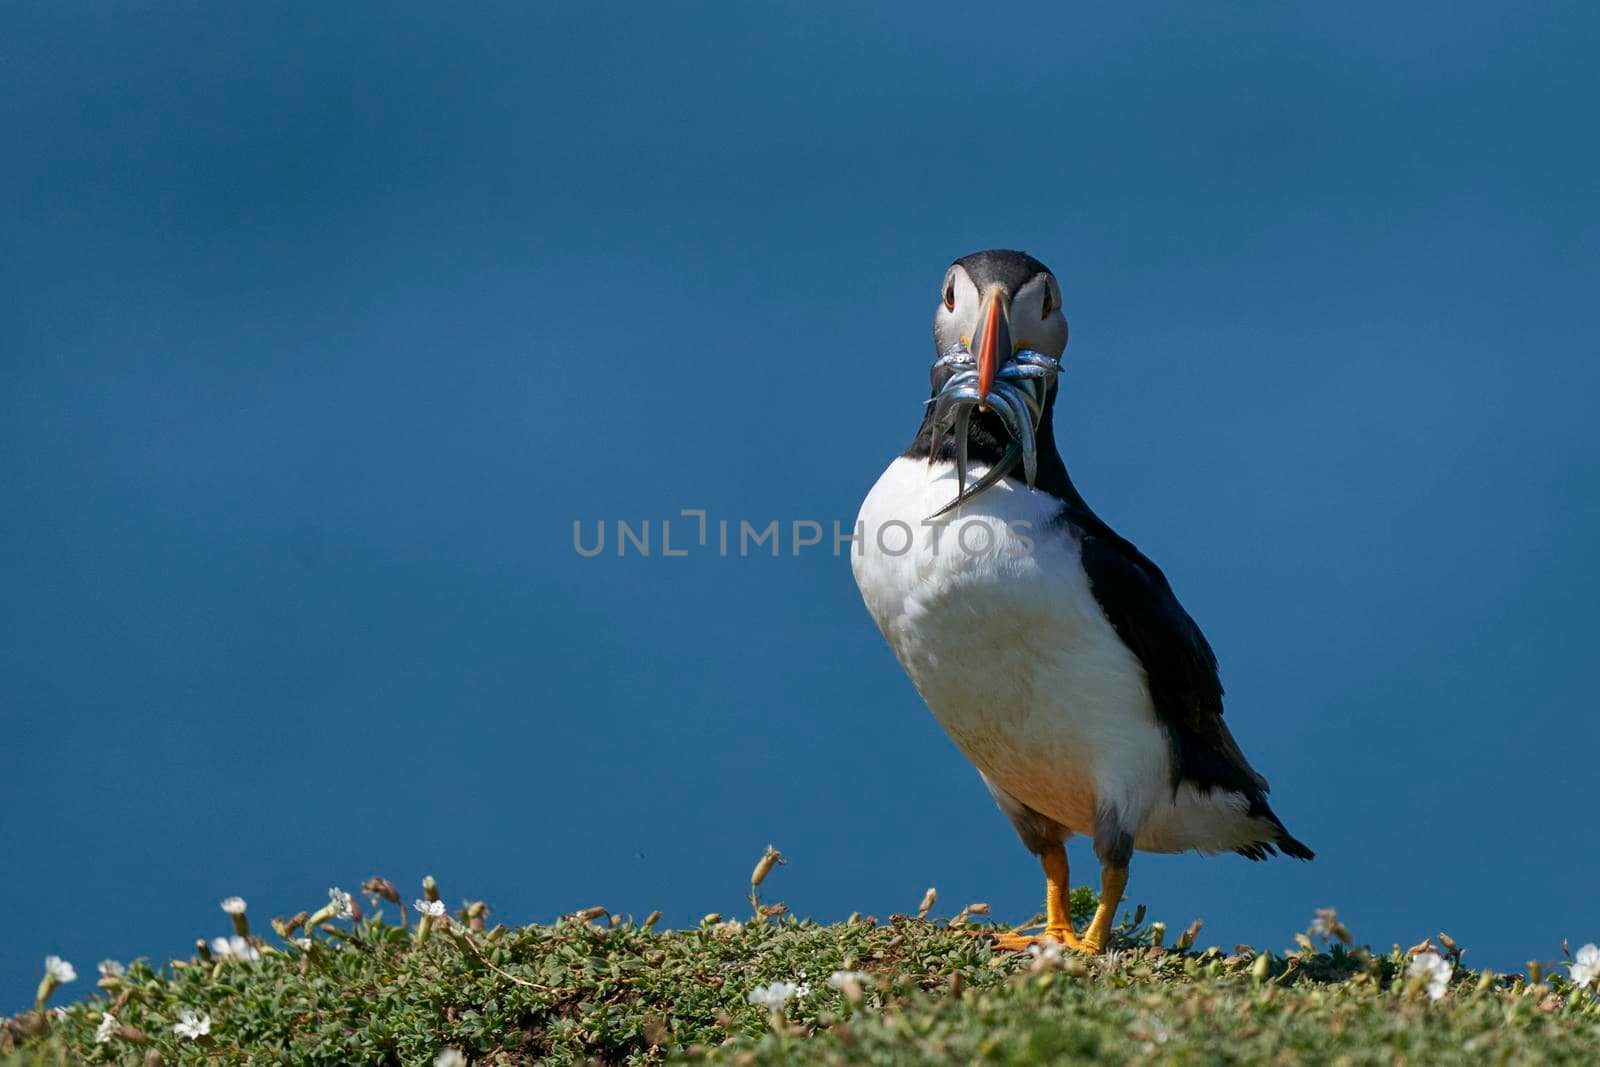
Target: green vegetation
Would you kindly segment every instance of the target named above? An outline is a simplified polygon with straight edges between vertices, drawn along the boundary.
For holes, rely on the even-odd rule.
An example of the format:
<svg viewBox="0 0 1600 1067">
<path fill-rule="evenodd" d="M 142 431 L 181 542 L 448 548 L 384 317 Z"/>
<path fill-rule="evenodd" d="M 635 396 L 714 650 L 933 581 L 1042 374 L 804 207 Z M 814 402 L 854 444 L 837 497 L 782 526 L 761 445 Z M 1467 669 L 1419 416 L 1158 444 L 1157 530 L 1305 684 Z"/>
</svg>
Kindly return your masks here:
<svg viewBox="0 0 1600 1067">
<path fill-rule="evenodd" d="M 1121 927 L 1121 949 L 1102 958 L 993 953 L 982 933 L 987 909 L 978 904 L 945 921 L 906 915 L 818 926 L 751 897 L 755 917 L 743 922 L 710 916 L 695 929 L 666 931 L 592 909 L 548 926 L 486 928 L 487 908 L 472 903 L 446 916 L 430 880 L 422 925 L 353 916 L 338 896 L 316 914 L 274 921 L 276 936 L 224 942 L 159 970 L 137 962 L 61 1013 L 49 1007 L 0 1021 L 0 1064 L 516 1064 L 539 1062 L 907 1063 L 1384 1064 L 1587 1064 L 1600 1062 L 1600 1010 L 1591 991 L 1561 973 L 1510 976 L 1467 971 L 1452 940 L 1379 954 L 1348 946 L 1348 932 L 1328 912 L 1282 953 L 1197 948 L 1194 928 L 1175 937 L 1137 912 Z M 1073 899 L 1080 923 L 1093 906 L 1093 895 L 1080 890 Z M 368 889 L 397 905 L 394 887 L 375 879 Z M 243 912 L 230 916 L 242 935 L 249 925 Z"/>
</svg>

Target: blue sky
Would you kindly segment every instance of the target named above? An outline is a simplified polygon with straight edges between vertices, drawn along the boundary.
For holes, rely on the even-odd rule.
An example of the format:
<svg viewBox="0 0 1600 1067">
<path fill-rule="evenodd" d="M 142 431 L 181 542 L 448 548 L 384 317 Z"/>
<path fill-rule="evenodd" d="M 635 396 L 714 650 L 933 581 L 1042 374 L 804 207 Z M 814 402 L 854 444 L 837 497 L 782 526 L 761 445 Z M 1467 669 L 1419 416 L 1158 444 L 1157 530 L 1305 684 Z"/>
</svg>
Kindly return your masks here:
<svg viewBox="0 0 1600 1067">
<path fill-rule="evenodd" d="M 1078 484 L 1101 514 L 1159 562 L 1220 653 L 1231 724 L 1316 863 L 1138 856 L 1129 894 L 1175 925 L 1204 916 L 1207 940 L 1282 945 L 1323 905 L 1379 946 L 1449 930 L 1477 963 L 1509 967 L 1600 936 L 1592 781 L 1600 456 L 1593 304 L 1600 278 L 1595 9 L 1577 4 L 1032 6 L 915 5 L 501 5 L 458 20 L 429 7 L 299 5 L 223 12 L 29 3 L 0 14 L 3 128 L 0 337 L 0 698 L 5 734 L 0 819 L 11 930 L 0 947 L 0 1011 L 27 1004 L 44 955 L 166 959 L 227 928 L 216 901 L 239 892 L 258 916 L 291 913 L 377 872 L 409 887 L 431 871 L 448 899 L 486 897 L 507 922 L 598 904 L 678 922 L 737 906 L 752 861 L 770 840 L 792 858 L 768 886 L 804 916 L 908 911 L 933 884 L 950 910 L 980 898 L 1011 919 L 1039 906 L 1039 870 L 905 680 L 830 550 L 768 558 L 576 556 L 572 521 L 663 519 L 699 506 L 716 519 L 845 521 L 920 418 L 937 286 L 950 259 L 983 246 L 1026 247 L 1056 269 L 1072 326 L 1057 439 Z M 1075 878 L 1094 877 L 1080 841 Z"/>
</svg>

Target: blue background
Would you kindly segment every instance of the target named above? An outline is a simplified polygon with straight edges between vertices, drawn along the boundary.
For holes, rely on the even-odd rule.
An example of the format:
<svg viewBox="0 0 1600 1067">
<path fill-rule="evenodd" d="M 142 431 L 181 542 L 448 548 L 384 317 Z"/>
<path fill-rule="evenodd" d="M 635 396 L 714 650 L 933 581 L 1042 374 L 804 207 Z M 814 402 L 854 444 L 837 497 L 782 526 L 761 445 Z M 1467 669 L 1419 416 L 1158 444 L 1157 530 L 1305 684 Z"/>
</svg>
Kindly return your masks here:
<svg viewBox="0 0 1600 1067">
<path fill-rule="evenodd" d="M 0 825 L 9 929 L 0 947 L 0 1010 L 25 1006 L 48 951 L 77 963 L 82 994 L 100 957 L 169 957 L 228 928 L 216 900 L 243 893 L 259 923 L 380 872 L 413 891 L 424 872 L 518 923 L 597 903 L 678 923 L 739 906 L 751 862 L 770 840 L 792 857 L 768 888 L 804 916 L 908 911 L 936 884 L 943 914 L 979 898 L 1012 920 L 1038 908 L 1039 870 L 903 677 L 830 549 L 744 559 L 576 556 L 572 521 L 660 520 L 697 506 L 722 519 L 843 521 L 916 428 L 932 354 L 927 328 L 946 263 L 982 246 L 1031 249 L 1061 276 L 1073 334 L 1059 419 L 1061 452 L 1096 509 L 1161 563 L 1222 656 L 1231 723 L 1316 863 L 1141 856 L 1130 893 L 1176 926 L 1203 915 L 1208 943 L 1285 945 L 1318 906 L 1335 905 L 1360 938 L 1385 946 L 1448 929 L 1478 962 L 1510 967 L 1600 935 L 1593 781 L 1598 430 L 1594 412 L 1599 18 L 1591 5 L 1188 5 L 794 5 L 507 5 L 458 19 L 425 9 L 12 4 L 0 18 L 4 146 L 0 323 L 0 694 L 4 714 Z"/>
</svg>

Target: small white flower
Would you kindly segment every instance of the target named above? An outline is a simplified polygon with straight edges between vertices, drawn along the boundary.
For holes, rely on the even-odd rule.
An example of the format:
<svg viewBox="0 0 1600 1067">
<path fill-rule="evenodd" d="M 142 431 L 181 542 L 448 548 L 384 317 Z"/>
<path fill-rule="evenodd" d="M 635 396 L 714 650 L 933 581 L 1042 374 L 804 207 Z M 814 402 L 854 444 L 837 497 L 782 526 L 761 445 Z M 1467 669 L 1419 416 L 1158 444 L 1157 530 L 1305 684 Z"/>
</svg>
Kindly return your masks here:
<svg viewBox="0 0 1600 1067">
<path fill-rule="evenodd" d="M 1445 995 L 1453 972 L 1454 967 L 1435 952 L 1421 952 L 1413 958 L 1407 972 L 1409 977 L 1425 980 L 1427 996 L 1436 1001 Z"/>
<path fill-rule="evenodd" d="M 119 1025 L 115 1016 L 109 1013 L 102 1013 L 101 1020 L 96 1030 L 94 1039 L 97 1044 L 107 1044 L 117 1032 Z"/>
<path fill-rule="evenodd" d="M 65 1020 L 68 1016 L 67 1010 L 63 1007 L 59 1006 L 51 1009 L 51 1015 L 56 1021 Z"/>
<path fill-rule="evenodd" d="M 837 970 L 831 974 L 826 983 L 831 989 L 842 990 L 848 983 L 853 983 L 859 986 L 871 983 L 872 977 L 869 973 L 858 970 Z"/>
<path fill-rule="evenodd" d="M 242 898 L 237 896 L 231 896 L 221 901 L 220 906 L 223 911 L 230 915 L 240 915 L 245 913 L 247 909 L 246 901 Z"/>
<path fill-rule="evenodd" d="M 850 1002 L 857 1003 L 863 999 L 866 987 L 871 983 L 871 974 L 858 970 L 836 970 L 826 980 L 827 986 L 838 991 Z"/>
<path fill-rule="evenodd" d="M 237 935 L 227 938 L 217 937 L 211 943 L 211 949 L 214 955 L 220 958 L 231 957 L 246 961 L 256 961 L 261 958 L 259 950 L 246 939 Z"/>
<path fill-rule="evenodd" d="M 1162 1021 L 1145 1014 L 1130 1025 L 1130 1030 L 1134 1037 L 1145 1038 L 1141 1050 L 1147 1055 L 1154 1053 L 1158 1047 L 1167 1043 L 1171 1037 L 1171 1033 Z"/>
<path fill-rule="evenodd" d="M 466 1067 L 468 1061 L 466 1057 L 460 1050 L 453 1048 L 444 1048 L 436 1056 L 433 1062 L 434 1067 Z"/>
<path fill-rule="evenodd" d="M 748 994 L 748 1001 L 752 1004 L 774 1011 L 782 1010 L 790 1000 L 809 991 L 808 987 L 804 987 L 792 983 L 782 981 L 758 986 Z"/>
<path fill-rule="evenodd" d="M 100 961 L 97 968 L 102 978 L 122 978 L 125 974 L 125 968 L 119 961 L 109 959 Z"/>
<path fill-rule="evenodd" d="M 414 910 L 427 917 L 438 918 L 444 917 L 446 913 L 445 904 L 441 901 L 429 901 L 417 898 L 414 902 Z"/>
<path fill-rule="evenodd" d="M 1600 975 L 1600 947 L 1590 942 L 1579 949 L 1573 963 L 1569 965 L 1572 981 L 1580 987 L 1591 985 Z"/>
<path fill-rule="evenodd" d="M 309 951 L 312 945 L 312 940 L 308 937 L 298 937 L 292 939 L 294 943 L 303 950 Z"/>
<path fill-rule="evenodd" d="M 180 1036 L 195 1040 L 210 1033 L 212 1020 L 209 1014 L 199 1015 L 192 1011 L 185 1010 L 180 1013 L 180 1020 L 172 1028 L 174 1032 Z"/>
<path fill-rule="evenodd" d="M 77 975 L 73 965 L 57 956 L 51 955 L 45 958 L 45 968 L 47 975 L 60 985 L 76 981 Z"/>
<path fill-rule="evenodd" d="M 330 887 L 328 892 L 332 911 L 331 917 L 335 919 L 346 920 L 353 918 L 354 914 L 353 901 L 351 895 L 338 887 Z"/>
<path fill-rule="evenodd" d="M 1053 938 L 1046 938 L 1028 945 L 1029 954 L 1037 959 L 1047 962 L 1057 962 L 1062 958 L 1063 946 Z"/>
</svg>

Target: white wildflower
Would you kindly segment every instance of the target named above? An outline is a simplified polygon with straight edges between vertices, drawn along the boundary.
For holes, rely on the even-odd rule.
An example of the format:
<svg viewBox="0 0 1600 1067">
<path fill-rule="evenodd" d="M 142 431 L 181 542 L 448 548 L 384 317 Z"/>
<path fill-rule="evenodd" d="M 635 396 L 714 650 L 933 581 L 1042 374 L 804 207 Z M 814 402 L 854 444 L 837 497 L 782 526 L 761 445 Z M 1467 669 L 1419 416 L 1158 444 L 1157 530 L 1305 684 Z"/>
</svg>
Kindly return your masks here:
<svg viewBox="0 0 1600 1067">
<path fill-rule="evenodd" d="M 242 898 L 237 896 L 231 896 L 221 901 L 220 906 L 223 911 L 230 915 L 240 915 L 245 913 L 247 909 L 246 901 Z"/>
<path fill-rule="evenodd" d="M 230 957 L 252 962 L 261 959 L 259 950 L 245 938 L 235 935 L 228 938 L 219 937 L 212 940 L 210 948 L 213 954 L 220 958 Z"/>
<path fill-rule="evenodd" d="M 858 970 L 837 970 L 832 973 L 825 982 L 829 987 L 838 991 L 850 1002 L 859 1003 L 865 995 L 865 989 L 871 981 L 871 974 Z"/>
<path fill-rule="evenodd" d="M 54 1019 L 58 1021 L 64 1020 L 69 1016 L 66 1008 L 58 1006 L 51 1009 L 51 1014 Z"/>
<path fill-rule="evenodd" d="M 173 1031 L 180 1036 L 195 1040 L 210 1033 L 212 1021 L 209 1014 L 199 1015 L 189 1010 L 185 1010 L 180 1013 L 179 1022 L 172 1027 Z"/>
<path fill-rule="evenodd" d="M 1421 952 L 1413 958 L 1407 972 L 1409 977 L 1423 981 L 1428 995 L 1430 999 L 1437 1000 L 1445 995 L 1454 970 L 1453 966 L 1435 952 Z"/>
<path fill-rule="evenodd" d="M 1028 945 L 1028 951 L 1033 957 L 1045 962 L 1057 962 L 1061 960 L 1063 951 L 1063 946 L 1053 938 L 1045 938 Z"/>
<path fill-rule="evenodd" d="M 328 892 L 330 903 L 331 917 L 335 919 L 346 920 L 353 918 L 354 914 L 353 900 L 350 894 L 337 887 L 330 887 Z"/>
<path fill-rule="evenodd" d="M 433 1067 L 467 1067 L 467 1058 L 459 1049 L 447 1047 L 441 1050 L 436 1056 L 433 1062 Z"/>
<path fill-rule="evenodd" d="M 122 978 L 125 974 L 125 969 L 123 964 L 116 960 L 107 959 L 101 961 L 98 965 L 98 971 L 102 978 Z"/>
<path fill-rule="evenodd" d="M 442 901 L 430 901 L 418 898 L 414 903 L 414 909 L 424 916 L 434 918 L 441 918 L 446 916 L 446 907 Z"/>
<path fill-rule="evenodd" d="M 303 950 L 309 951 L 312 946 L 312 939 L 308 937 L 298 937 L 292 939 L 295 944 Z"/>
<path fill-rule="evenodd" d="M 76 980 L 77 975 L 73 965 L 57 956 L 51 955 L 46 957 L 44 966 L 47 976 L 59 984 L 69 983 Z"/>
<path fill-rule="evenodd" d="M 1146 1055 L 1151 1055 L 1161 1046 L 1166 1044 L 1171 1039 L 1171 1032 L 1161 1020 L 1145 1014 L 1129 1026 L 1133 1037 L 1144 1039 L 1140 1050 Z"/>
<path fill-rule="evenodd" d="M 831 974 L 826 983 L 829 987 L 837 990 L 842 989 L 849 983 L 854 983 L 859 986 L 870 983 L 872 979 L 870 973 L 858 970 L 837 970 Z"/>
<path fill-rule="evenodd" d="M 119 1027 L 117 1019 L 111 1013 L 102 1013 L 101 1020 L 95 1032 L 94 1040 L 98 1044 L 108 1043 L 115 1035 Z"/>
<path fill-rule="evenodd" d="M 1600 947 L 1590 942 L 1579 949 L 1573 963 L 1569 964 L 1572 982 L 1581 987 L 1591 985 L 1600 975 Z"/>
<path fill-rule="evenodd" d="M 748 1001 L 752 1004 L 774 1011 L 781 1011 L 791 999 L 809 992 L 809 987 L 781 981 L 758 986 L 748 994 Z"/>
</svg>

